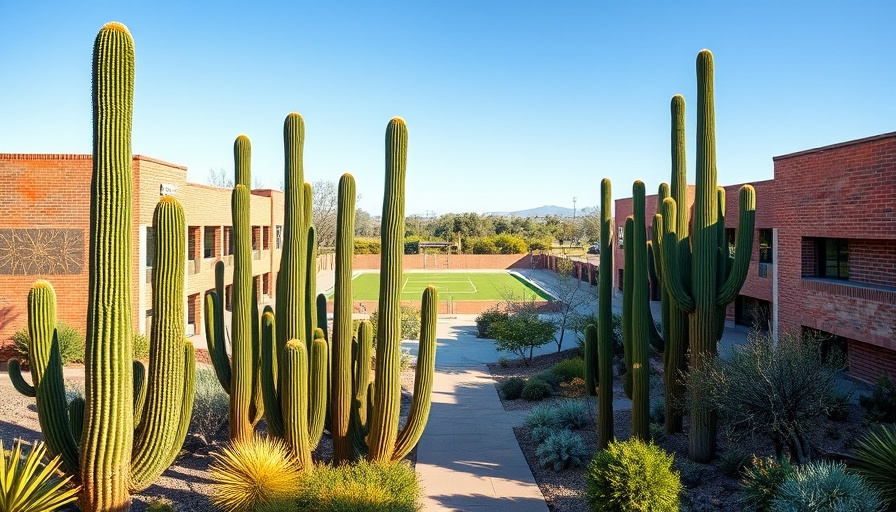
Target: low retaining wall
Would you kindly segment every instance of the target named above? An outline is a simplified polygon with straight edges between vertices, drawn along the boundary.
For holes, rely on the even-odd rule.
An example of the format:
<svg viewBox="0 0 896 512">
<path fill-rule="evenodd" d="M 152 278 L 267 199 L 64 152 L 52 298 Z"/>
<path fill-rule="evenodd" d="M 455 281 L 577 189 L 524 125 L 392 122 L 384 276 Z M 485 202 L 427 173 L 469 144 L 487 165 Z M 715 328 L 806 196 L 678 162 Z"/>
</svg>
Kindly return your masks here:
<svg viewBox="0 0 896 512">
<path fill-rule="evenodd" d="M 411 254 L 403 256 L 402 264 L 404 270 L 478 270 L 522 268 L 543 268 L 543 257 L 531 254 L 491 255 L 465 254 Z M 353 270 L 380 270 L 381 256 L 377 254 L 362 254 L 353 256 Z"/>
<path fill-rule="evenodd" d="M 500 305 L 501 301 L 455 301 L 439 300 L 438 315 L 471 314 L 477 314 Z M 353 301 L 353 313 L 357 313 L 361 314 L 365 313 L 369 314 L 377 310 L 378 306 L 378 302 L 374 300 L 369 301 Z M 556 302 L 538 301 L 536 303 L 539 313 L 547 313 L 554 312 L 560 307 Z M 420 301 L 402 301 L 402 305 L 418 309 L 422 306 Z M 333 302 L 328 300 L 327 305 L 328 313 L 333 313 Z"/>
</svg>

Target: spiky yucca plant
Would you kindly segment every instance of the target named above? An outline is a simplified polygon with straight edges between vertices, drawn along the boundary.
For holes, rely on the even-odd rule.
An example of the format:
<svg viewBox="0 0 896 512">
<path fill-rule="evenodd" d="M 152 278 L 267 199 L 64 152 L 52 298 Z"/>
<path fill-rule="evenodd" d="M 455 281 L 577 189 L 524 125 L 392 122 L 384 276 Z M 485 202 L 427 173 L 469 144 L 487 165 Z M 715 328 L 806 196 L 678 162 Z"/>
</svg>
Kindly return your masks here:
<svg viewBox="0 0 896 512">
<path fill-rule="evenodd" d="M 65 488 L 72 476 L 61 479 L 54 477 L 62 462 L 58 455 L 45 464 L 41 463 L 46 454 L 46 448 L 43 443 L 35 443 L 28 454 L 23 457 L 22 448 L 22 440 L 17 440 L 9 454 L 4 453 L 2 440 L 0 443 L 0 453 L 4 454 L 0 462 L 0 512 L 41 512 L 51 510 L 76 501 L 80 487 Z"/>
<path fill-rule="evenodd" d="M 212 501 L 215 506 L 227 512 L 257 511 L 283 501 L 288 500 L 299 484 L 301 477 L 300 469 L 294 462 L 286 445 L 275 438 L 254 436 L 245 440 L 237 440 L 217 453 L 211 453 L 214 460 L 209 469 L 209 474 L 214 484 L 212 492 Z"/>
</svg>

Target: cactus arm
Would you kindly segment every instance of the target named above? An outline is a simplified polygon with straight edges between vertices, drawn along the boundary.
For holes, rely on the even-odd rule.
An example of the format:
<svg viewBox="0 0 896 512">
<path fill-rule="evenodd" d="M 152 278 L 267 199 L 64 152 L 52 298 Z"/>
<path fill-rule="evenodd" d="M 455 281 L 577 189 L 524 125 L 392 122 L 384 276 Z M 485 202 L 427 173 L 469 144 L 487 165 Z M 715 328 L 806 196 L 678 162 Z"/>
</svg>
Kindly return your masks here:
<svg viewBox="0 0 896 512">
<path fill-rule="evenodd" d="M 85 431 L 81 448 L 81 479 L 83 485 L 79 503 L 83 510 L 125 510 L 129 504 L 129 464 L 133 441 L 132 336 L 131 285 L 132 173 L 131 136 L 134 76 L 134 45 L 128 29 L 119 23 L 109 23 L 103 27 L 97 36 L 94 48 L 92 90 L 94 119 L 92 196 L 91 200 L 87 328 L 85 358 Z"/>
<path fill-rule="evenodd" d="M 232 375 L 230 358 L 227 353 L 226 337 L 224 325 L 224 304 L 225 300 L 224 277 L 224 263 L 220 260 L 215 263 L 215 290 L 206 294 L 205 299 L 205 307 L 206 337 L 208 349 L 215 373 L 225 392 L 229 395 L 231 390 Z"/>
<path fill-rule="evenodd" d="M 284 433 L 283 420 L 280 403 L 281 399 L 280 390 L 276 384 L 278 372 L 276 367 L 278 359 L 275 354 L 276 326 L 275 315 L 269 311 L 265 311 L 262 318 L 262 386 L 265 410 L 265 415 L 268 431 L 272 436 L 283 437 Z"/>
<path fill-rule="evenodd" d="M 726 306 L 733 300 L 745 281 L 749 266 L 752 250 L 755 221 L 755 190 L 751 185 L 746 185 L 741 188 L 739 198 L 739 222 L 736 237 L 734 261 L 731 270 L 719 291 L 716 306 Z"/>
<path fill-rule="evenodd" d="M 251 295 L 252 288 L 250 231 L 249 218 L 249 189 L 239 183 L 233 190 L 232 203 L 235 250 L 234 278 L 232 287 L 231 362 L 232 377 L 230 399 L 230 440 L 245 440 L 254 435 L 250 419 L 253 414 L 254 385 L 256 377 L 253 356 L 252 308 L 254 301 Z"/>
<path fill-rule="evenodd" d="M 323 339 L 329 342 L 331 338 L 328 327 L 327 304 L 327 299 L 326 295 L 322 293 L 318 293 L 316 297 L 316 304 L 317 326 L 319 328 L 323 331 Z"/>
<path fill-rule="evenodd" d="M 145 405 L 142 422 L 137 432 L 131 463 L 130 488 L 134 491 L 141 490 L 151 484 L 172 462 L 172 446 L 177 445 L 183 412 L 186 406 L 192 411 L 192 400 L 183 401 L 185 393 L 192 393 L 192 387 L 187 387 L 186 355 L 193 356 L 192 349 L 185 353 L 185 335 L 184 284 L 186 226 L 183 209 L 177 200 L 170 196 L 163 196 L 156 206 L 153 218 L 154 231 L 157 235 L 154 258 L 155 265 L 152 278 L 152 307 L 155 315 L 150 334 L 150 358 L 145 380 Z"/>
<path fill-rule="evenodd" d="M 305 338 L 307 341 L 307 347 L 310 352 L 314 337 L 314 330 L 317 322 L 316 303 L 311 298 L 316 297 L 316 270 L 317 250 L 316 229 L 312 224 L 307 231 L 307 246 L 306 244 L 307 255 L 306 259 L 307 265 L 306 288 L 304 296 L 305 318 Z"/>
<path fill-rule="evenodd" d="M 676 202 L 668 197 L 663 203 L 663 233 L 662 254 L 665 261 L 663 265 L 665 272 L 663 281 L 673 303 L 677 308 L 686 312 L 694 311 L 695 303 L 693 298 L 684 287 L 684 281 L 681 270 L 684 266 L 682 244 L 679 239 L 674 222 L 666 222 L 665 219 L 675 219 L 677 212 Z M 679 269 L 678 272 L 672 269 Z"/>
<path fill-rule="evenodd" d="M 252 303 L 251 314 L 252 336 L 252 367 L 254 377 L 252 381 L 252 399 L 249 411 L 250 411 L 249 422 L 254 427 L 264 416 L 264 399 L 262 387 L 261 335 L 261 324 L 259 310 L 257 282 L 253 276 L 252 281 Z"/>
<path fill-rule="evenodd" d="M 595 325 L 590 324 L 585 328 L 584 335 L 584 371 L 585 391 L 587 396 L 597 396 L 597 383 L 599 376 L 598 345 L 598 331 Z"/>
<path fill-rule="evenodd" d="M 310 381 L 308 411 L 309 419 L 308 424 L 310 445 L 312 450 L 316 448 L 324 428 L 327 409 L 327 383 L 328 349 L 326 341 L 323 337 L 323 331 L 319 328 L 314 331 L 315 338 L 312 345 L 311 358 L 309 365 L 309 383 Z"/>
<path fill-rule="evenodd" d="M 372 407 L 372 401 L 373 387 L 370 381 L 373 331 L 371 325 L 367 320 L 362 320 L 358 326 L 357 339 L 355 343 L 353 381 L 352 387 L 354 396 L 351 411 L 349 430 L 353 452 L 353 456 L 366 455 L 367 451 L 366 437 L 369 432 L 369 412 Z"/>
<path fill-rule="evenodd" d="M 35 397 L 35 388 L 24 379 L 21 372 L 20 361 L 16 359 L 10 359 L 8 365 L 8 371 L 9 377 L 14 388 L 22 394 L 28 397 Z"/>
<path fill-rule="evenodd" d="M 356 195 L 354 177 L 350 174 L 344 174 L 338 183 L 336 241 L 335 284 L 333 302 L 333 331 L 330 338 L 331 342 L 331 431 L 334 447 L 334 463 L 346 462 L 353 458 L 353 451 L 350 433 L 353 387 L 357 386 L 357 376 L 353 375 L 352 358 L 352 340 L 353 336 L 352 315 L 352 265 Z"/>
<path fill-rule="evenodd" d="M 178 428 L 171 447 L 171 452 L 167 460 L 173 461 L 177 456 L 182 448 L 187 436 L 191 422 L 195 395 L 195 378 L 196 374 L 195 353 L 194 347 L 191 342 L 185 341 L 183 347 L 183 353 L 185 365 L 184 372 L 184 384 L 182 392 L 182 404 L 180 416 L 178 422 Z"/>
<path fill-rule="evenodd" d="M 391 459 L 396 441 L 400 401 L 400 295 L 402 276 L 403 241 L 405 232 L 404 213 L 405 205 L 404 196 L 408 137 L 406 124 L 399 118 L 393 118 L 387 127 L 386 140 L 386 185 L 384 191 L 381 236 L 382 241 L 377 334 L 375 403 L 371 420 L 368 459 L 372 461 L 387 461 Z"/>
<path fill-rule="evenodd" d="M 29 363 L 34 384 L 39 421 L 50 456 L 61 455 L 64 468 L 70 472 L 78 472 L 80 462 L 76 439 L 72 436 L 67 414 L 68 404 L 66 398 L 56 326 L 57 322 L 55 292 L 51 284 L 45 281 L 37 281 L 28 293 L 28 303 Z"/>
<path fill-rule="evenodd" d="M 624 267 L 626 273 L 623 276 L 623 295 L 622 318 L 623 344 L 624 358 L 626 373 L 622 375 L 623 387 L 626 397 L 632 398 L 632 321 L 634 289 L 633 284 L 635 280 L 633 259 L 634 253 L 632 249 L 634 244 L 633 236 L 634 228 L 634 218 L 630 216 L 625 219 L 623 243 Z"/>
<path fill-rule="evenodd" d="M 133 384 L 135 400 L 134 403 L 134 422 L 138 431 L 142 428 L 143 413 L 145 408 L 146 394 L 145 371 L 145 367 L 141 361 L 134 360 L 133 363 Z"/>
<path fill-rule="evenodd" d="M 284 436 L 288 445 L 301 469 L 306 471 L 311 469 L 312 465 L 308 423 L 308 360 L 306 348 L 304 342 L 294 339 L 287 342 L 284 354 L 284 361 L 282 377 L 282 390 L 283 420 L 285 429 Z"/>
<path fill-rule="evenodd" d="M 418 351 L 413 397 L 407 421 L 398 436 L 392 457 L 392 461 L 402 460 L 416 445 L 422 435 L 427 422 L 431 404 L 431 397 L 435 367 L 436 345 L 436 332 L 438 296 L 436 288 L 429 286 L 423 291 L 421 311 L 421 328 Z"/>
<path fill-rule="evenodd" d="M 71 434 L 75 442 L 79 443 L 83 433 L 84 421 L 85 401 L 83 397 L 75 397 L 69 404 L 68 409 L 69 425 Z"/>
</svg>

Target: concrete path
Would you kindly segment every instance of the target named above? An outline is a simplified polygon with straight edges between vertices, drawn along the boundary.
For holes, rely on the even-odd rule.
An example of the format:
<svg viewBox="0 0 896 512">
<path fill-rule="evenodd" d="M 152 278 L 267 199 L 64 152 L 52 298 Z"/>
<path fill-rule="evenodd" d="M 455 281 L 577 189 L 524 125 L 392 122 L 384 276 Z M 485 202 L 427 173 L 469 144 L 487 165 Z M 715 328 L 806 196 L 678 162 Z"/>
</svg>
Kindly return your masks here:
<svg viewBox="0 0 896 512">
<path fill-rule="evenodd" d="M 513 427 L 523 424 L 525 413 L 505 411 L 498 396 L 495 384 L 485 363 L 496 361 L 499 353 L 495 350 L 493 340 L 482 340 L 475 337 L 475 315 L 439 319 L 438 326 L 437 370 L 434 380 L 432 407 L 426 429 L 418 445 L 416 470 L 421 479 L 424 496 L 423 504 L 426 511 L 441 511 L 546 512 L 548 508 L 514 436 Z M 406 347 L 416 353 L 415 343 L 408 343 Z"/>
</svg>

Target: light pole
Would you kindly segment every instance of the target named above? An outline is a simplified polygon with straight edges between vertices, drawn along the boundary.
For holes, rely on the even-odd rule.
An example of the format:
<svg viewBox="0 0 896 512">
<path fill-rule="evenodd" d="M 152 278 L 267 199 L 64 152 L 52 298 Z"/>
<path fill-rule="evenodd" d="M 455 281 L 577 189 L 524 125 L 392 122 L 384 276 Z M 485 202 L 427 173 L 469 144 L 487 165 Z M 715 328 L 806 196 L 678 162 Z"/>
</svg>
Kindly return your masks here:
<svg viewBox="0 0 896 512">
<path fill-rule="evenodd" d="M 574 196 L 572 200 L 573 200 L 574 210 L 573 215 L 573 219 L 575 222 L 576 216 L 576 205 L 577 197 Z"/>
</svg>

